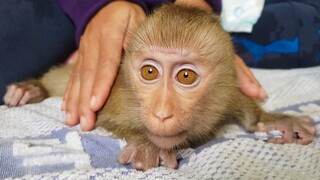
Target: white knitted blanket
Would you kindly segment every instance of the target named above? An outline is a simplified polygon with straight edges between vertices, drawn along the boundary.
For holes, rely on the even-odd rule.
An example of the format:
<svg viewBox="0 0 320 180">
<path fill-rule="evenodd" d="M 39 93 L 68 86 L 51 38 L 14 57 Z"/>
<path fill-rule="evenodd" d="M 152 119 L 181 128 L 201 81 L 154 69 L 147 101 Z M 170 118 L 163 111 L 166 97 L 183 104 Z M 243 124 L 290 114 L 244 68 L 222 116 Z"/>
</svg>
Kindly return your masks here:
<svg viewBox="0 0 320 180">
<path fill-rule="evenodd" d="M 14 108 L 9 108 L 5 106 L 0 106 L 0 179 L 12 179 L 16 178 L 27 179 L 303 179 L 307 180 L 314 179 L 320 179 L 320 67 L 290 70 L 253 70 L 256 75 L 269 94 L 269 98 L 263 105 L 267 110 L 295 114 L 306 114 L 311 116 L 318 130 L 316 138 L 314 142 L 306 146 L 290 144 L 282 145 L 269 144 L 260 140 L 256 140 L 256 136 L 248 134 L 236 125 L 230 125 L 224 130 L 220 137 L 199 148 L 186 150 L 180 153 L 179 169 L 175 170 L 164 167 L 155 168 L 145 172 L 137 171 L 128 166 L 122 166 L 117 163 L 115 158 L 126 143 L 113 137 L 102 129 L 86 132 L 81 131 L 79 127 L 69 127 L 64 124 L 65 115 L 60 111 L 61 98 L 50 98 L 41 103 Z"/>
</svg>

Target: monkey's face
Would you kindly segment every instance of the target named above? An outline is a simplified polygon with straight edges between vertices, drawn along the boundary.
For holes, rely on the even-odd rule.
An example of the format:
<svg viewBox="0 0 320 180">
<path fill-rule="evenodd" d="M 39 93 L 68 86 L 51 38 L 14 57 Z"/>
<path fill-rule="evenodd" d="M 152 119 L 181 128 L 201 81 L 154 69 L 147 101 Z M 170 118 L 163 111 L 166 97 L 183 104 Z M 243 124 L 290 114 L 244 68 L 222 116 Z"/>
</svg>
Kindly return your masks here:
<svg viewBox="0 0 320 180">
<path fill-rule="evenodd" d="M 193 127 L 192 126 L 193 123 L 192 116 L 195 105 L 199 103 L 205 93 L 209 79 L 212 78 L 213 71 L 212 66 L 207 64 L 199 59 L 195 59 L 193 55 L 188 53 L 187 51 L 183 52 L 173 49 L 167 49 L 163 50 L 158 48 L 144 50 L 138 56 L 133 58 L 130 70 L 133 77 L 136 92 L 141 105 L 141 116 L 142 124 L 147 128 L 147 137 L 158 146 L 162 148 L 171 148 L 177 145 L 184 143 Z"/>
</svg>

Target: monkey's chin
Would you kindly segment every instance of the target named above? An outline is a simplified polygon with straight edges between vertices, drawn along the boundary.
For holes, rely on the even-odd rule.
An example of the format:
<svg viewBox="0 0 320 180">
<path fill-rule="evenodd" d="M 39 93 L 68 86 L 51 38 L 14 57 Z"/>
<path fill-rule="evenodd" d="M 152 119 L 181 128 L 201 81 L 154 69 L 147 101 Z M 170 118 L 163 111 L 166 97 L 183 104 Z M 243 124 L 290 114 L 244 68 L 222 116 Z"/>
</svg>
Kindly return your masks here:
<svg viewBox="0 0 320 180">
<path fill-rule="evenodd" d="M 168 149 L 170 149 L 182 143 L 186 140 L 187 136 L 187 132 L 185 131 L 183 131 L 175 135 L 169 136 L 164 136 L 156 135 L 150 132 L 149 133 L 149 137 L 152 142 L 161 148 Z"/>
</svg>

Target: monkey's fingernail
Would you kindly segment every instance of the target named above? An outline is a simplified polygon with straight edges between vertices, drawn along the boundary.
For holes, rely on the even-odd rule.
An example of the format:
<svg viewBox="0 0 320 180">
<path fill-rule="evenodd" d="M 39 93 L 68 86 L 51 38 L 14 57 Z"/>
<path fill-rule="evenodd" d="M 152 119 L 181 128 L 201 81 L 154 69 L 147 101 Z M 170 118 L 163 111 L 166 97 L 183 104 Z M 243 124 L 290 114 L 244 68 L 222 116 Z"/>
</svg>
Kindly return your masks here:
<svg viewBox="0 0 320 180">
<path fill-rule="evenodd" d="M 90 106 L 91 110 L 96 104 L 96 100 L 97 102 L 96 96 L 92 96 L 90 102 Z"/>
</svg>

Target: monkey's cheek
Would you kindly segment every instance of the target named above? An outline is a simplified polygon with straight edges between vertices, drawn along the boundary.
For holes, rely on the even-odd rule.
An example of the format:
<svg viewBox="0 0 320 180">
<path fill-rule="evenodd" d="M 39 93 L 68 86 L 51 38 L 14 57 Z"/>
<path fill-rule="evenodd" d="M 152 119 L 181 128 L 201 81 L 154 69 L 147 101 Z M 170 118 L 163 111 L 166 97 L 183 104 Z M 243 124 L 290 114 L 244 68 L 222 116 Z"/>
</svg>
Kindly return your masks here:
<svg viewBox="0 0 320 180">
<path fill-rule="evenodd" d="M 161 136 L 155 135 L 151 133 L 148 134 L 148 136 L 152 142 L 158 146 L 159 147 L 165 149 L 170 149 L 178 145 L 183 143 L 186 139 L 187 137 L 187 133 L 186 131 L 182 131 L 176 135 L 170 136 Z"/>
</svg>

